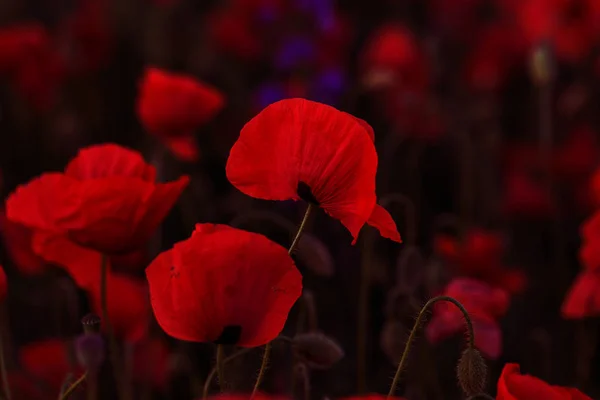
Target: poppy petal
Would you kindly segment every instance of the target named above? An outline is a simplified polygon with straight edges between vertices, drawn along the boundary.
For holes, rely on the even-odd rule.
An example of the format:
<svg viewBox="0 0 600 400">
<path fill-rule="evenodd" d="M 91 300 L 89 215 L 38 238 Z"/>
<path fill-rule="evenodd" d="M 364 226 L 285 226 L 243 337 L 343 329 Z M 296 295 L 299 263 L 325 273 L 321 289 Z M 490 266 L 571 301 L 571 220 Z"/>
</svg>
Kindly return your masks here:
<svg viewBox="0 0 600 400">
<path fill-rule="evenodd" d="M 146 270 L 154 313 L 159 324 L 170 335 L 178 339 L 200 342 L 226 340 L 243 347 L 254 347 L 262 345 L 275 338 L 283 328 L 290 308 L 300 296 L 302 288 L 301 276 L 286 250 L 263 236 L 222 225 L 198 224 L 191 238 L 176 244 L 172 249 L 160 254 Z M 224 338 L 224 334 L 235 336 Z"/>
<path fill-rule="evenodd" d="M 256 198 L 271 200 L 299 199 L 298 188 L 301 184 L 307 185 L 311 195 L 327 214 L 339 220 L 350 231 L 355 241 L 360 230 L 370 217 L 376 202 L 375 193 L 375 177 L 377 165 L 377 156 L 369 131 L 362 122 L 350 115 L 339 111 L 332 107 L 303 99 L 288 99 L 271 104 L 245 125 L 231 150 L 226 169 L 227 176 L 231 183 L 244 193 Z"/>
<path fill-rule="evenodd" d="M 600 275 L 596 272 L 589 272 L 583 271 L 577 277 L 569 290 L 562 304 L 561 313 L 564 318 L 569 319 L 582 319 L 588 317 L 594 317 L 600 315 Z"/>
<path fill-rule="evenodd" d="M 146 162 L 139 152 L 114 144 L 101 144 L 87 147 L 79 151 L 78 155 L 72 160 L 69 163 L 65 169 L 65 175 L 81 180 L 87 179 L 104 178 L 118 176 L 137 178 L 150 182 L 154 182 L 156 178 L 156 171 L 154 167 Z"/>
<path fill-rule="evenodd" d="M 389 212 L 382 207 L 380 205 L 376 204 L 367 223 L 372 226 L 379 230 L 382 237 L 390 239 L 401 244 L 402 240 L 398 231 L 395 223 Z"/>
<path fill-rule="evenodd" d="M 191 134 L 189 135 L 174 136 L 168 137 L 164 137 L 163 141 L 165 145 L 175 156 L 178 159 L 185 162 L 197 162 L 200 156 L 200 152 L 196 138 Z"/>
</svg>

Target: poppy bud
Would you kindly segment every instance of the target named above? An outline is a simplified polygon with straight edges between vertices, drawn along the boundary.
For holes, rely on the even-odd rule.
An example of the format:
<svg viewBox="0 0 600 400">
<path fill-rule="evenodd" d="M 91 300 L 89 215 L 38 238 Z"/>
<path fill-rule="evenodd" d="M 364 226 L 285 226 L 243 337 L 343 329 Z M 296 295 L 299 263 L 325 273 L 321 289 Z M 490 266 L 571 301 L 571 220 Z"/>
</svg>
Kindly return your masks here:
<svg viewBox="0 0 600 400">
<path fill-rule="evenodd" d="M 83 324 L 84 333 L 89 334 L 99 333 L 100 331 L 101 320 L 99 316 L 93 313 L 89 313 L 81 319 L 82 326 Z"/>
<path fill-rule="evenodd" d="M 75 344 L 77 357 L 79 362 L 82 367 L 89 371 L 97 371 L 103 363 L 105 356 L 105 342 L 101 335 L 97 333 L 86 333 L 88 334 L 81 335 L 76 339 Z"/>
<path fill-rule="evenodd" d="M 306 334 L 300 334 L 295 336 L 292 341 L 292 348 L 294 353 L 299 360 L 311 368 L 318 369 L 327 369 L 344 357 L 344 352 L 340 346 L 327 336 L 319 333 L 308 333 Z"/>
<path fill-rule="evenodd" d="M 457 366 L 457 375 L 459 383 L 462 389 L 467 396 L 474 396 L 484 392 L 485 384 L 486 386 L 487 368 L 485 361 L 478 350 L 469 347 L 463 351 L 463 352 Z"/>
</svg>

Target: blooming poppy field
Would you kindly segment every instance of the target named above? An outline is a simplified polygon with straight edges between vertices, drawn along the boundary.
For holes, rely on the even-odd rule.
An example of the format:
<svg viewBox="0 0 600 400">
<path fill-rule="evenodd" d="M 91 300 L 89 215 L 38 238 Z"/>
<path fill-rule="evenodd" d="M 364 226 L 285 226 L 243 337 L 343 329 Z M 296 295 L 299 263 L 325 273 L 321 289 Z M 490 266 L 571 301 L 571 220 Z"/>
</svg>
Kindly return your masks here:
<svg viewBox="0 0 600 400">
<path fill-rule="evenodd" d="M 1 0 L 0 5 L 0 263 L 0 400 L 476 400 L 600 400 L 600 0 Z"/>
</svg>

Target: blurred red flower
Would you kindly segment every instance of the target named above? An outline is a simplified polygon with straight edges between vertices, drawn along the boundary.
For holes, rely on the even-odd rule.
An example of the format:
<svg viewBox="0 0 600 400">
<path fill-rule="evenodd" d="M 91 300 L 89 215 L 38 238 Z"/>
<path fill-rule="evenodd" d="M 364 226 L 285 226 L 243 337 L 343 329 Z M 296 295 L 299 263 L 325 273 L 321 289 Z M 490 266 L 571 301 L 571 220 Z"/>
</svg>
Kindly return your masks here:
<svg viewBox="0 0 600 400">
<path fill-rule="evenodd" d="M 226 168 L 227 177 L 234 186 L 246 194 L 256 198 L 271 200 L 301 199 L 320 206 L 327 214 L 339 220 L 351 233 L 355 243 L 359 232 L 365 223 L 376 227 L 384 237 L 400 242 L 400 235 L 393 220 L 387 211 L 376 203 L 375 186 L 375 177 L 377 166 L 377 155 L 374 144 L 374 132 L 366 122 L 326 105 L 302 99 L 288 99 L 271 104 L 244 126 L 237 141 L 231 150 Z"/>
<path fill-rule="evenodd" d="M 498 381 L 496 400 L 536 400 L 540 399 L 549 400 L 592 400 L 591 398 L 574 388 L 555 386 L 551 385 L 536 377 L 529 375 L 521 374 L 519 365 L 514 363 L 507 363 L 504 367 L 501 375 Z"/>
<path fill-rule="evenodd" d="M 302 277 L 285 249 L 261 235 L 232 228 L 224 225 L 198 224 L 195 231 L 189 239 L 175 244 L 172 249 L 162 253 L 147 268 L 146 273 L 150 287 L 151 301 L 156 319 L 165 332 L 178 339 L 197 342 L 212 342 L 237 345 L 244 347 L 256 347 L 267 343 L 276 337 L 282 330 L 291 307 L 300 296 L 302 289 Z"/>
<path fill-rule="evenodd" d="M 556 210 L 556 206 L 552 198 L 541 182 L 537 182 L 526 171 L 512 170 L 507 173 L 505 177 L 505 193 L 502 207 L 505 214 L 512 217 L 539 219 L 547 218 L 553 215 Z"/>
<path fill-rule="evenodd" d="M 68 354 L 68 342 L 61 339 L 47 339 L 28 344 L 20 348 L 18 357 L 21 365 L 33 378 L 43 383 L 48 387 L 48 391 L 54 395 L 58 393 L 67 374 L 72 372 L 76 376 L 83 372 L 74 359 L 71 361 Z"/>
<path fill-rule="evenodd" d="M 387 87 L 401 85 L 404 91 L 421 93 L 426 90 L 429 83 L 428 68 L 425 57 L 420 48 L 413 34 L 408 29 L 401 25 L 390 24 L 382 26 L 370 37 L 361 54 L 362 81 L 369 88 Z"/>
<path fill-rule="evenodd" d="M 0 302 L 5 300 L 7 296 L 8 288 L 8 284 L 6 275 L 2 266 L 0 266 Z"/>
<path fill-rule="evenodd" d="M 526 278 L 522 271 L 506 268 L 502 263 L 502 255 L 504 251 L 504 242 L 498 233 L 477 228 L 470 228 L 462 240 L 452 236 L 443 234 L 436 237 L 434 241 L 435 251 L 448 263 L 453 267 L 457 275 L 467 277 L 475 278 L 493 286 L 497 286 L 514 293 L 523 290 L 526 283 Z"/>
<path fill-rule="evenodd" d="M 597 40 L 600 24 L 600 3 L 595 0 L 523 0 L 512 2 L 522 33 L 531 46 L 537 46 L 546 42 L 551 44 L 556 55 L 560 60 L 573 63 L 581 61 L 592 49 Z"/>
<path fill-rule="evenodd" d="M 141 122 L 148 132 L 159 137 L 175 156 L 184 161 L 196 161 L 199 155 L 196 141 L 193 131 L 216 115 L 222 108 L 224 104 L 223 95 L 216 89 L 189 76 L 171 73 L 155 68 L 147 68 L 141 81 L 138 98 L 137 111 Z"/>
<path fill-rule="evenodd" d="M 4 242 L 5 247 L 11 260 L 20 272 L 27 275 L 38 275 L 43 273 L 46 269 L 46 261 L 33 251 L 32 244 L 32 230 L 23 225 L 10 221 L 6 216 L 5 211 L 0 211 L 0 233 Z"/>
<path fill-rule="evenodd" d="M 207 19 L 208 31 L 211 39 L 216 45 L 220 51 L 234 55 L 245 61 L 254 61 L 262 55 L 263 51 L 263 44 L 260 37 L 254 28 L 252 22 L 244 12 L 225 9 L 223 10 L 218 10 L 208 15 Z"/>
<path fill-rule="evenodd" d="M 144 162 L 140 153 L 112 144 L 90 146 L 80 151 L 79 155 L 68 164 L 64 173 L 47 173 L 20 187 L 6 201 L 7 217 L 11 220 L 26 225 L 33 230 L 32 246 L 35 252 L 47 261 L 66 269 L 77 284 L 89 293 L 93 308 L 99 313 L 100 301 L 100 276 L 102 256 L 134 254 L 144 245 L 170 210 L 189 181 L 187 177 L 165 184 L 155 183 L 155 169 Z M 143 282 L 119 276 L 109 271 L 107 281 L 109 314 L 116 333 L 131 340 L 137 340 L 146 328 L 147 295 Z"/>
<path fill-rule="evenodd" d="M 595 132 L 588 126 L 579 126 L 569 132 L 568 136 L 562 144 L 558 146 L 553 155 L 552 162 L 553 168 L 557 175 L 567 183 L 578 184 L 583 180 L 587 179 L 597 165 L 600 152 L 598 147 L 598 143 Z"/>
<path fill-rule="evenodd" d="M 600 212 L 596 212 L 593 216 L 588 219 L 583 225 L 581 231 L 582 242 L 579 252 L 579 258 L 582 265 L 582 270 L 574 281 L 566 295 L 562 305 L 561 312 L 562 316 L 567 319 L 582 319 L 588 317 L 595 317 L 600 315 Z"/>
<path fill-rule="evenodd" d="M 33 23 L 29 23 L 3 27 L 0 31 L 0 73 L 14 73 L 22 64 L 25 59 L 32 53 L 36 52 L 38 49 L 46 46 L 49 40 L 47 33 L 41 24 Z"/>
<path fill-rule="evenodd" d="M 105 144 L 84 148 L 67 166 L 64 173 L 46 173 L 24 185 L 19 186 L 6 200 L 6 212 L 9 219 L 44 233 L 65 236 L 77 244 L 106 254 L 125 253 L 136 249 L 147 241 L 172 207 L 190 179 L 182 177 L 176 181 L 164 184 L 155 182 L 155 172 L 152 166 L 146 164 L 139 153 L 113 144 Z"/>
<path fill-rule="evenodd" d="M 509 294 L 502 289 L 493 287 L 478 280 L 467 278 L 456 278 L 449 283 L 444 290 L 443 294 L 454 298 L 462 304 L 469 314 L 473 325 L 475 340 L 475 345 L 487 358 L 494 359 L 500 357 L 502 345 L 502 336 L 498 321 L 507 311 L 509 303 Z M 435 343 L 465 330 L 466 324 L 462 314 L 455 305 L 440 301 L 435 304 L 433 315 L 426 328 L 426 336 L 430 342 Z"/>
</svg>

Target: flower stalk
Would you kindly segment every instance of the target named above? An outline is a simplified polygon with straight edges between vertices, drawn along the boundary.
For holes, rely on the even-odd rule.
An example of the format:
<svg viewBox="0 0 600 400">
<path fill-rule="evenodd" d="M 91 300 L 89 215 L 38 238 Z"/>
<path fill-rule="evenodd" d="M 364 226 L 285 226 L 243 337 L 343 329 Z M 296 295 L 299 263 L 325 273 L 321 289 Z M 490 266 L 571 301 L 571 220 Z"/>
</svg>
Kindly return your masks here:
<svg viewBox="0 0 600 400">
<path fill-rule="evenodd" d="M 288 250 L 288 254 L 292 255 L 295 250 L 304 231 L 307 225 L 307 223 L 312 212 L 315 207 L 316 206 L 309 202 L 306 211 L 295 236 Z M 265 345 L 265 348 L 259 373 L 252 392 L 251 398 L 254 398 L 264 378 L 268 363 L 271 349 L 271 341 Z"/>
<path fill-rule="evenodd" d="M 388 399 L 391 399 L 396 391 L 402 371 L 403 371 L 406 365 L 409 353 L 413 342 L 425 316 L 431 307 L 436 303 L 440 301 L 450 302 L 460 309 L 465 319 L 467 327 L 467 333 L 468 349 L 475 351 L 474 338 L 474 332 L 472 322 L 468 313 L 462 304 L 452 297 L 446 296 L 438 296 L 429 300 L 422 308 L 413 326 L 398 366 L 391 386 L 388 395 Z"/>
</svg>

